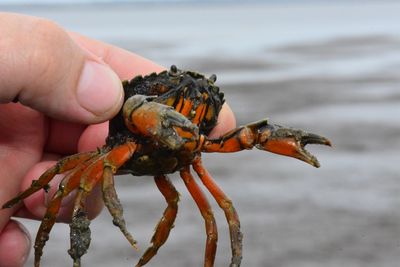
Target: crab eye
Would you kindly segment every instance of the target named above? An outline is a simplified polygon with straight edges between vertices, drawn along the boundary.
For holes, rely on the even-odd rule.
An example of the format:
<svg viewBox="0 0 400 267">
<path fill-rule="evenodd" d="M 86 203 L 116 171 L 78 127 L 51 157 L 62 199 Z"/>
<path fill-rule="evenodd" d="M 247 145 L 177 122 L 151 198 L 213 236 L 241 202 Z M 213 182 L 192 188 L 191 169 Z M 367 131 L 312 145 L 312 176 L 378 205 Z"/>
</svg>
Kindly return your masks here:
<svg viewBox="0 0 400 267">
<path fill-rule="evenodd" d="M 176 66 L 175 65 L 171 65 L 169 74 L 173 76 L 176 75 L 178 72 L 178 70 Z"/>
<path fill-rule="evenodd" d="M 209 80 L 215 83 L 217 79 L 217 76 L 214 74 L 212 74 L 209 78 Z"/>
</svg>

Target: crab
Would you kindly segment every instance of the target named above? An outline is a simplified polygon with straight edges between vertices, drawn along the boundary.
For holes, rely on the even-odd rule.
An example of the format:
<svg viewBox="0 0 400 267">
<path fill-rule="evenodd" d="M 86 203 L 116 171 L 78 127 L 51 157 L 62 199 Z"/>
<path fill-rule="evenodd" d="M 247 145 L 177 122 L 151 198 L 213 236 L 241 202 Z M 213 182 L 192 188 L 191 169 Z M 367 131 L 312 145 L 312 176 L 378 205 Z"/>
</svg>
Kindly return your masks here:
<svg viewBox="0 0 400 267">
<path fill-rule="evenodd" d="M 167 206 L 155 229 L 150 245 L 139 260 L 136 267 L 145 266 L 166 241 L 174 224 L 178 209 L 179 194 L 166 175 L 178 172 L 198 207 L 205 222 L 206 238 L 204 261 L 204 267 L 212 267 L 215 259 L 218 233 L 212 209 L 201 188 L 192 174 L 193 170 L 224 212 L 229 228 L 232 255 L 230 262 L 231 267 L 239 267 L 242 259 L 242 237 L 239 218 L 232 202 L 218 186 L 202 163 L 201 152 L 234 152 L 254 148 L 296 158 L 310 164 L 315 167 L 319 167 L 318 160 L 304 148 L 308 144 L 332 145 L 327 138 L 301 130 L 284 127 L 270 123 L 266 118 L 232 130 L 218 138 L 206 137 L 216 125 L 218 115 L 224 102 L 224 95 L 215 84 L 216 76 L 207 77 L 196 72 L 179 70 L 176 66 L 171 66 L 170 70 L 143 76 L 138 76 L 129 81 L 123 81 L 125 96 L 124 105 L 116 116 L 110 121 L 109 132 L 105 145 L 96 151 L 80 153 L 63 158 L 34 181 L 30 187 L 11 200 L 4 204 L 2 208 L 9 208 L 41 189 L 48 191 L 49 183 L 56 174 L 66 174 L 49 203 L 35 239 L 34 267 L 39 267 L 43 249 L 57 217 L 63 198 L 76 192 L 70 227 L 70 248 L 68 252 L 72 258 L 74 267 L 81 266 L 81 257 L 87 252 L 90 242 L 89 222 L 85 206 L 87 197 L 96 185 L 100 183 L 104 202 L 112 217 L 113 221 L 132 246 L 136 249 L 136 241 L 127 229 L 123 214 L 123 209 L 114 186 L 114 175 L 125 174 L 153 176 L 156 185 L 167 202 Z"/>
</svg>

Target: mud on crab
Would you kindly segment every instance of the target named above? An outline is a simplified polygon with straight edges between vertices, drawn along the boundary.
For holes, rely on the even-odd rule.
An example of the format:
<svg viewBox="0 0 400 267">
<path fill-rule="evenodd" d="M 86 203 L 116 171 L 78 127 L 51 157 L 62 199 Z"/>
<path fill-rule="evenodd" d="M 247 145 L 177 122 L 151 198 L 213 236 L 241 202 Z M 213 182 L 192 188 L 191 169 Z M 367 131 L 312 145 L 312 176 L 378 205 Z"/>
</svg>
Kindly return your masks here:
<svg viewBox="0 0 400 267">
<path fill-rule="evenodd" d="M 104 146 L 96 151 L 72 155 L 64 158 L 34 181 L 29 188 L 2 206 L 7 209 L 40 189 L 46 190 L 50 181 L 56 174 L 65 173 L 66 175 L 49 204 L 38 231 L 35 242 L 35 267 L 39 266 L 44 246 L 57 216 L 63 198 L 76 190 L 75 202 L 70 227 L 70 241 L 71 247 L 68 252 L 72 258 L 75 266 L 80 266 L 81 256 L 86 253 L 90 243 L 89 221 L 85 209 L 85 200 L 96 184 L 101 184 L 104 202 L 113 218 L 113 222 L 121 231 L 132 246 L 136 248 L 136 242 L 127 230 L 123 214 L 123 210 L 114 187 L 114 174 L 152 175 L 160 191 L 166 199 L 167 206 L 156 228 L 149 247 L 140 259 L 136 266 L 143 266 L 154 256 L 167 239 L 177 214 L 179 195 L 166 175 L 178 171 L 186 186 L 196 203 L 205 221 L 206 239 L 204 266 L 213 266 L 216 252 L 217 230 L 212 210 L 206 198 L 191 172 L 191 167 L 224 212 L 229 226 L 232 255 L 230 266 L 240 266 L 242 257 L 242 236 L 239 219 L 231 201 L 217 185 L 204 167 L 201 160 L 201 152 L 234 152 L 255 147 L 259 149 L 297 158 L 319 168 L 318 160 L 303 148 L 308 144 L 317 144 L 330 145 L 330 140 L 315 134 L 271 124 L 265 119 L 232 130 L 219 138 L 211 139 L 207 136 L 216 124 L 218 115 L 224 101 L 224 96 L 215 84 L 216 75 L 207 78 L 196 72 L 182 71 L 173 66 L 169 70 L 158 74 L 154 73 L 144 77 L 138 76 L 131 80 L 123 82 L 125 93 L 125 101 L 122 109 L 110 122 L 109 133 Z"/>
</svg>

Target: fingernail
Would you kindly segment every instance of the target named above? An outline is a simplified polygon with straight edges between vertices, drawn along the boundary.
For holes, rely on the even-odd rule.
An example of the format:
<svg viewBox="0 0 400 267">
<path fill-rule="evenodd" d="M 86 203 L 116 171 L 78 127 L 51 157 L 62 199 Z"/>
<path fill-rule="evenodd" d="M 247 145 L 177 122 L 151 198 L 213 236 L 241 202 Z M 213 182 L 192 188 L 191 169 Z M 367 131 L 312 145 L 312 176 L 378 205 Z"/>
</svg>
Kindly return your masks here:
<svg viewBox="0 0 400 267">
<path fill-rule="evenodd" d="M 77 98 L 80 105 L 87 110 L 97 116 L 103 117 L 106 114 L 118 110 L 122 101 L 123 94 L 122 83 L 116 74 L 107 66 L 93 61 L 87 60 L 82 71 L 77 90 Z"/>
</svg>

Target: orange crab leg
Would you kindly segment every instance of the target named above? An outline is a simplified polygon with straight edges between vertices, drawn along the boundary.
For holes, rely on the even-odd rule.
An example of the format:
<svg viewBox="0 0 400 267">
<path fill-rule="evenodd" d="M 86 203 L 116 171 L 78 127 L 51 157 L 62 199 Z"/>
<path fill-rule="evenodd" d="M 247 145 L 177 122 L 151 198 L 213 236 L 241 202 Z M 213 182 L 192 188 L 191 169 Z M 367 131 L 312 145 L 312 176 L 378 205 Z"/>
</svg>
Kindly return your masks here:
<svg viewBox="0 0 400 267">
<path fill-rule="evenodd" d="M 70 249 L 67 251 L 73 260 L 73 266 L 77 267 L 81 266 L 80 263 L 81 256 L 85 254 L 89 247 L 91 238 L 90 237 L 90 228 L 89 230 L 90 221 L 87 216 L 85 208 L 86 199 L 88 195 L 92 190 L 94 186 L 101 176 L 103 167 L 103 162 L 105 155 L 103 156 L 86 168 L 80 178 L 79 187 L 75 199 L 72 216 L 72 220 L 70 224 Z"/>
<path fill-rule="evenodd" d="M 72 220 L 70 224 L 70 245 L 71 247 L 68 251 L 69 255 L 73 258 L 73 267 L 81 267 L 81 256 L 85 254 L 89 247 L 91 239 L 91 232 L 89 227 L 90 223 L 86 211 L 84 211 L 84 203 L 88 193 L 80 189 L 79 190 L 76 196 Z"/>
<path fill-rule="evenodd" d="M 48 206 L 45 214 L 39 228 L 36 236 L 34 248 L 35 248 L 35 252 L 34 267 L 40 267 L 40 259 L 43 253 L 43 248 L 46 242 L 49 238 L 49 234 L 56 220 L 57 216 L 59 210 L 61 205 L 62 199 L 66 196 L 73 190 L 79 186 L 80 178 L 81 176 L 89 165 L 98 159 L 99 155 L 87 161 L 76 167 L 76 169 L 62 180 L 57 191 L 50 202 Z"/>
<path fill-rule="evenodd" d="M 123 216 L 123 208 L 121 204 L 115 189 L 114 184 L 114 179 L 112 169 L 111 167 L 106 166 L 103 171 L 102 186 L 103 200 L 108 210 L 113 218 L 113 224 L 118 227 L 133 248 L 137 249 L 137 242 L 132 236 L 127 229 L 125 220 Z"/>
<path fill-rule="evenodd" d="M 80 183 L 79 188 L 86 192 L 90 192 L 102 177 L 103 172 L 104 168 L 108 167 L 111 168 L 114 174 L 125 162 L 131 158 L 136 150 L 137 145 L 133 142 L 127 142 L 123 144 L 114 148 L 110 151 L 106 153 L 102 156 L 101 160 L 94 162 L 86 171 L 82 176 Z"/>
<path fill-rule="evenodd" d="M 80 163 L 84 162 L 90 159 L 98 154 L 98 152 L 84 152 L 86 153 L 81 153 L 66 157 L 57 162 L 56 164 L 41 175 L 38 180 L 32 181 L 32 185 L 27 189 L 14 198 L 9 201 L 2 206 L 2 208 L 10 208 L 16 204 L 23 199 L 28 197 L 39 190 L 43 188 L 43 189 L 48 190 L 49 183 L 55 175 L 68 171 L 76 167 Z"/>
<path fill-rule="evenodd" d="M 199 156 L 193 163 L 193 167 L 203 183 L 216 200 L 218 204 L 223 210 L 225 214 L 229 226 L 232 252 L 231 267 L 236 267 L 240 266 L 242 257 L 242 234 L 240 230 L 240 223 L 238 215 L 231 201 L 219 187 L 215 182 L 208 172 L 203 166 Z"/>
<path fill-rule="evenodd" d="M 177 214 L 178 208 L 179 194 L 173 185 L 165 175 L 155 176 L 154 179 L 158 188 L 165 198 L 168 205 L 165 210 L 162 217 L 156 227 L 155 232 L 151 240 L 151 245 L 145 252 L 139 261 L 136 267 L 140 267 L 144 265 L 156 254 L 158 250 L 166 241 L 172 228 Z"/>
<path fill-rule="evenodd" d="M 90 228 L 89 230 L 90 221 L 87 216 L 85 209 L 86 198 L 101 177 L 103 171 L 104 159 L 108 154 L 105 154 L 100 158 L 85 169 L 83 174 L 79 178 L 79 188 L 75 198 L 74 206 L 72 216 L 72 220 L 70 224 L 70 249 L 67 251 L 73 260 L 73 267 L 80 267 L 80 261 L 81 257 L 86 253 L 89 247 L 91 238 L 90 237 Z"/>
<path fill-rule="evenodd" d="M 50 203 L 47 209 L 45 216 L 42 221 L 37 233 L 34 246 L 35 251 L 34 256 L 34 267 L 40 267 L 40 259 L 43 253 L 43 248 L 45 244 L 49 238 L 49 234 L 56 220 L 57 214 L 60 208 L 63 197 L 63 194 L 60 190 L 55 196 Z"/>
<path fill-rule="evenodd" d="M 74 267 L 79 267 L 81 256 L 85 254 L 90 244 L 90 231 L 89 226 L 90 222 L 88 218 L 85 209 L 86 198 L 100 179 L 105 177 L 104 173 L 107 175 L 114 172 L 130 158 L 131 158 L 136 149 L 136 144 L 132 142 L 128 142 L 120 146 L 116 147 L 86 169 L 81 178 L 78 192 L 75 201 L 72 217 L 72 222 L 69 227 L 71 231 L 70 235 L 71 249 L 68 251 L 74 262 Z M 127 232 L 125 227 L 124 231 Z"/>
<path fill-rule="evenodd" d="M 262 120 L 235 129 L 231 131 L 219 138 L 215 139 L 206 139 L 203 144 L 202 151 L 207 152 L 234 152 L 246 149 L 251 149 L 255 146 L 259 149 L 282 155 L 293 157 L 303 161 L 315 167 L 320 167 L 318 160 L 304 148 L 308 144 L 318 144 L 331 146 L 330 141 L 326 138 L 312 133 L 308 133 L 303 131 L 290 128 L 285 128 L 279 125 L 269 124 L 267 120 Z"/>
<path fill-rule="evenodd" d="M 132 246 L 136 249 L 136 243 L 137 243 L 127 229 L 126 226 L 125 220 L 123 216 L 123 209 L 117 194 L 115 190 L 114 183 L 114 179 L 113 174 L 115 174 L 118 168 L 122 166 L 126 161 L 130 159 L 136 150 L 137 145 L 133 143 L 129 143 L 125 146 L 130 151 L 127 153 L 122 152 L 115 149 L 110 152 L 106 159 L 102 177 L 102 187 L 103 199 L 106 206 L 110 213 L 113 218 L 113 222 L 120 230 Z"/>
<path fill-rule="evenodd" d="M 88 171 L 93 170 L 94 166 L 98 166 L 100 161 L 101 165 L 104 158 L 113 162 L 121 156 L 134 154 L 131 150 L 137 146 L 131 142 L 126 145 L 123 145 L 114 149 L 105 156 L 100 154 L 99 152 L 96 152 L 97 156 L 95 156 L 90 159 L 83 162 L 75 168 L 75 170 L 64 178 L 60 184 L 59 188 L 50 202 L 45 215 L 37 233 L 34 246 L 35 250 L 35 258 L 34 263 L 36 267 L 40 267 L 40 259 L 43 252 L 43 248 L 46 242 L 49 238 L 49 234 L 55 222 L 61 205 L 62 199 L 75 189 L 80 187 L 82 178 Z M 124 163 L 119 162 L 118 167 Z M 115 149 L 115 153 L 111 153 L 114 151 Z"/>
<path fill-rule="evenodd" d="M 214 266 L 214 263 L 217 245 L 218 236 L 217 227 L 213 213 L 210 205 L 201 189 L 195 181 L 192 175 L 191 175 L 189 167 L 185 167 L 179 172 L 188 190 L 195 201 L 205 221 L 206 232 L 207 236 L 206 244 L 205 255 L 204 267 L 210 267 Z"/>
</svg>

